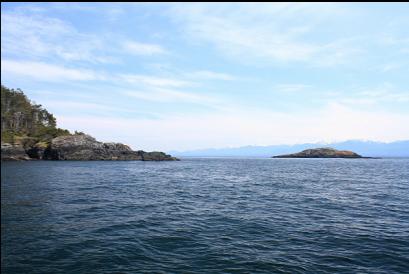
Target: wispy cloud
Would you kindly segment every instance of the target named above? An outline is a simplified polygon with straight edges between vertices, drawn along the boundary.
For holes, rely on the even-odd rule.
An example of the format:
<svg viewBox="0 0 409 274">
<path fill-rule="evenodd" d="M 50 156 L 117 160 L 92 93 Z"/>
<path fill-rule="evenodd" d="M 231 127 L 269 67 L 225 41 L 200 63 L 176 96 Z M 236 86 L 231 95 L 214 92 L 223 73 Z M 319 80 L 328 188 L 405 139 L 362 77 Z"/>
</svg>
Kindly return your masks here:
<svg viewBox="0 0 409 274">
<path fill-rule="evenodd" d="M 217 72 L 206 70 L 202 70 L 198 71 L 193 71 L 195 72 L 186 73 L 186 76 L 190 78 L 198 79 L 203 80 L 222 80 L 229 81 L 238 79 L 234 76 L 230 74 Z"/>
<path fill-rule="evenodd" d="M 376 103 L 388 102 L 401 103 L 409 102 L 409 90 L 405 91 L 400 91 L 396 89 L 397 88 L 390 84 L 384 84 L 382 86 L 370 89 L 367 89 L 358 93 L 358 96 L 363 97 Z"/>
<path fill-rule="evenodd" d="M 228 5 L 193 5 L 178 7 L 172 10 L 173 16 L 191 39 L 208 42 L 214 45 L 226 54 L 244 60 L 251 58 L 265 59 L 265 61 L 282 63 L 293 62 L 306 62 L 321 66 L 331 66 L 344 63 L 354 54 L 358 51 L 354 43 L 347 43 L 346 39 L 323 42 L 312 42 L 301 38 L 310 33 L 322 18 L 328 18 L 329 14 L 338 15 L 342 9 L 337 9 L 337 5 L 316 4 L 316 5 L 298 3 L 276 4 L 235 4 L 233 9 Z"/>
<path fill-rule="evenodd" d="M 215 99 L 208 96 L 198 94 L 190 92 L 186 92 L 169 89 L 159 88 L 153 88 L 143 91 L 127 91 L 122 93 L 126 95 L 132 97 L 149 101 L 160 102 L 187 102 L 200 104 L 205 105 L 211 104 L 216 102 Z"/>
<path fill-rule="evenodd" d="M 148 111 L 141 112 L 136 108 L 122 106 L 118 106 L 114 104 L 100 103 L 95 102 L 95 100 L 90 102 L 72 98 L 71 100 L 64 100 L 59 98 L 55 99 L 42 100 L 41 104 L 51 111 L 62 109 L 66 110 L 66 113 L 79 112 L 83 113 L 85 115 L 96 115 L 112 117 L 121 117 L 129 115 L 133 117 L 142 117 L 150 119 L 156 119 L 160 117 L 156 114 Z"/>
<path fill-rule="evenodd" d="M 179 87 L 185 87 L 194 85 L 193 83 L 188 81 L 172 78 L 166 78 L 162 77 L 152 76 L 133 74 L 122 74 L 118 77 L 123 80 L 129 83 L 134 84 L 143 85 L 153 87 L 172 87 L 170 88 Z"/>
<path fill-rule="evenodd" d="M 186 102 L 209 106 L 216 107 L 220 102 L 211 96 L 201 94 L 196 92 L 182 90 L 187 87 L 194 87 L 198 85 L 196 82 L 189 81 L 174 77 L 173 78 L 167 77 L 142 75 L 136 74 L 109 74 L 106 72 L 87 69 L 67 67 L 48 63 L 27 61 L 3 60 L 2 63 L 1 72 L 4 77 L 9 79 L 13 78 L 18 79 L 29 79 L 41 82 L 56 82 L 79 81 L 95 81 L 100 84 L 105 83 L 110 86 L 113 92 L 131 97 L 154 102 L 173 102 L 177 103 Z M 76 108 L 89 107 L 91 103 L 83 104 L 70 104 L 67 100 L 67 106 L 71 106 Z M 96 108 L 101 109 L 100 105 L 93 104 L 92 109 Z"/>
<path fill-rule="evenodd" d="M 156 44 L 144 43 L 133 41 L 127 41 L 123 43 L 123 49 L 127 52 L 131 54 L 138 55 L 148 55 L 163 54 L 168 52 L 161 46 Z"/>
<path fill-rule="evenodd" d="M 104 53 L 104 42 L 100 37 L 91 34 L 81 33 L 70 24 L 60 19 L 47 16 L 43 14 L 38 14 L 32 13 L 28 14 L 17 12 L 2 12 L 1 19 L 1 39 L 2 37 L 1 49 L 3 54 L 13 54 L 16 56 L 22 56 L 33 58 L 61 59 L 67 61 L 84 61 L 94 63 L 105 63 L 118 62 L 114 58 Z"/>
<path fill-rule="evenodd" d="M 273 90 L 275 91 L 282 92 L 295 92 L 304 90 L 311 87 L 311 85 L 301 84 L 279 84 L 275 86 L 274 86 Z"/>
<path fill-rule="evenodd" d="M 380 66 L 377 67 L 383 72 L 388 72 L 393 71 L 399 69 L 403 66 L 402 64 L 392 63 L 388 63 L 384 64 Z"/>
<path fill-rule="evenodd" d="M 23 77 L 27 77 L 37 81 L 57 82 L 62 81 L 70 81 L 75 80 L 80 81 L 99 80 L 103 80 L 104 76 L 97 73 L 91 70 L 83 69 L 69 68 L 62 66 L 54 65 L 42 62 L 20 61 L 6 60 L 2 60 L 1 72 L 3 77 L 8 78 L 15 77 L 19 78 Z"/>
<path fill-rule="evenodd" d="M 361 106 L 371 106 L 383 104 L 388 103 L 392 103 L 396 105 L 407 103 L 409 102 L 409 91 L 401 90 L 392 84 L 388 83 L 384 83 L 378 86 L 370 87 L 364 87 L 352 89 L 349 93 L 345 94 L 345 92 L 337 92 L 329 94 L 328 95 L 327 101 L 332 102 L 337 102 L 345 105 L 354 106 L 360 105 Z"/>
</svg>

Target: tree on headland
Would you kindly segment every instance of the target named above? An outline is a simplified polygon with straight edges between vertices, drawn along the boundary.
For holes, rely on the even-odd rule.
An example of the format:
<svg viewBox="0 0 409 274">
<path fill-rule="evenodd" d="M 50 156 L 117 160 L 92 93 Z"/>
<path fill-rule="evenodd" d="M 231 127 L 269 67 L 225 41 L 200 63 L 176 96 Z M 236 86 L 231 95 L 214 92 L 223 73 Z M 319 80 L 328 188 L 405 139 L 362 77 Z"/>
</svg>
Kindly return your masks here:
<svg viewBox="0 0 409 274">
<path fill-rule="evenodd" d="M 14 143 L 18 140 L 27 138 L 37 142 L 47 142 L 56 137 L 70 134 L 69 130 L 62 129 L 57 127 L 56 118 L 39 104 L 30 101 L 21 89 L 10 89 L 2 85 L 1 86 L 1 141 L 4 142 Z"/>
</svg>

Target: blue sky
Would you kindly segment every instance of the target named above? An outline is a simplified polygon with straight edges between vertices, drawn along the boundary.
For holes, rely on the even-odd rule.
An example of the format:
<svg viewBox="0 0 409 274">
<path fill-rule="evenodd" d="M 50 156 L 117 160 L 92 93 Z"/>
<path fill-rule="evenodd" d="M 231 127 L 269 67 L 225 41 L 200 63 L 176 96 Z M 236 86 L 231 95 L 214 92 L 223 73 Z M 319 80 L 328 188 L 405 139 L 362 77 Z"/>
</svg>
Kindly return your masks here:
<svg viewBox="0 0 409 274">
<path fill-rule="evenodd" d="M 40 103 L 55 115 L 60 127 L 87 132 L 102 141 L 115 141 L 130 144 L 134 149 L 157 150 L 179 150 L 256 145 L 289 144 L 311 142 L 329 142 L 356 139 L 390 142 L 409 138 L 409 21 L 409 3 L 384 4 L 355 4 L 349 3 L 329 4 L 307 3 L 277 4 L 201 4 L 65 3 L 1 3 L 1 66 L 2 84 L 12 88 L 20 88 L 35 102 Z"/>
</svg>

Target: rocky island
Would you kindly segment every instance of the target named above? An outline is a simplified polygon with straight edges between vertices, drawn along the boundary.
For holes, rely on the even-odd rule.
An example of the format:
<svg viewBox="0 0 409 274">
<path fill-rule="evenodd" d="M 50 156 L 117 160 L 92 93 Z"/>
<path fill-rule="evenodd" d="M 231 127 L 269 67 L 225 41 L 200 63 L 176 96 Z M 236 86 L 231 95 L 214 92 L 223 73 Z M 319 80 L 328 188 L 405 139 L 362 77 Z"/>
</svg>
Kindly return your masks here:
<svg viewBox="0 0 409 274">
<path fill-rule="evenodd" d="M 67 130 L 61 129 L 56 127 L 56 120 L 53 115 L 39 105 L 34 104 L 25 96 L 21 90 L 14 90 L 1 86 L 1 161 L 16 160 L 130 160 L 153 161 L 173 161 L 178 159 L 162 152 L 146 152 L 142 150 L 133 151 L 129 146 L 119 143 L 106 143 L 100 142 L 91 136 L 80 132 L 71 133 Z"/>
<path fill-rule="evenodd" d="M 367 158 L 369 157 L 364 157 L 354 152 L 346 150 L 338 150 L 331 148 L 317 148 L 313 149 L 308 149 L 297 153 L 274 156 L 271 158 Z"/>
</svg>

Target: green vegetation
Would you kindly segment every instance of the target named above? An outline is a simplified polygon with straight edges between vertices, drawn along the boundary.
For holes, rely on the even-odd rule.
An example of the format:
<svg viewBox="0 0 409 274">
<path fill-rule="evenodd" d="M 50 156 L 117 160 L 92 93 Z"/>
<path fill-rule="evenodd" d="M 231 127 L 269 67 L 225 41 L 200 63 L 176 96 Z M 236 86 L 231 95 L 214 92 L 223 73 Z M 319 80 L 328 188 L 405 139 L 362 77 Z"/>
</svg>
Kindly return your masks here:
<svg viewBox="0 0 409 274">
<path fill-rule="evenodd" d="M 49 143 L 52 138 L 64 135 L 70 135 L 69 131 L 56 127 L 56 121 L 55 117 L 41 106 L 30 101 L 24 94 L 22 90 L 18 89 L 16 90 L 7 88 L 1 85 L 1 141 L 9 143 L 20 143 L 24 145 L 31 145 L 40 142 L 45 143 Z"/>
</svg>

